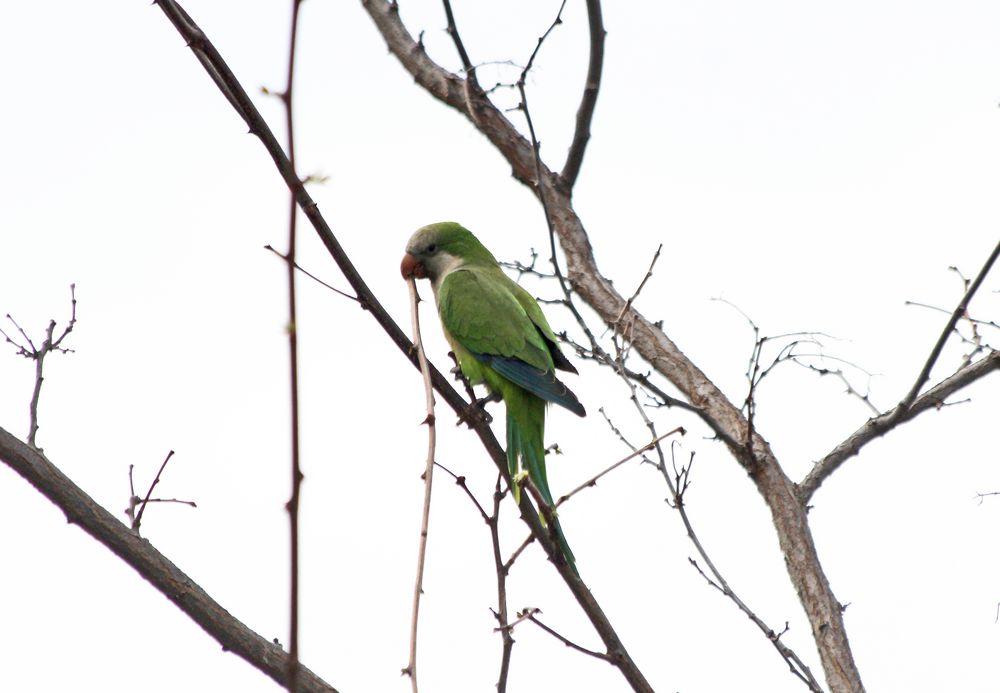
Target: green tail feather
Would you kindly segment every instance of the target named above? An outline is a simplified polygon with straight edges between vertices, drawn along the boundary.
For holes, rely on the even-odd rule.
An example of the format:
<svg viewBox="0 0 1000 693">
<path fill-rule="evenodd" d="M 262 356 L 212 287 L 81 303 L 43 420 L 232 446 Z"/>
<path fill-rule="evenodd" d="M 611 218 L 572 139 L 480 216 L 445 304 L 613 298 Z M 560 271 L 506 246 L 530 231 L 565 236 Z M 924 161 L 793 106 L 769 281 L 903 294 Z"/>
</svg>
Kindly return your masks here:
<svg viewBox="0 0 1000 693">
<path fill-rule="evenodd" d="M 507 454 L 509 471 L 512 480 L 516 479 L 519 470 L 518 457 L 526 470 L 531 480 L 538 489 L 542 497 L 552 510 L 553 520 L 551 528 L 563 554 L 573 571 L 578 575 L 575 564 L 575 558 L 568 544 L 555 513 L 555 505 L 547 481 L 543 438 L 545 409 L 545 401 L 517 387 L 517 392 L 507 392 L 504 397 L 507 407 Z M 520 503 L 520 485 L 514 482 L 513 491 L 515 503 Z M 540 511 L 539 516 L 544 527 L 546 525 L 545 516 Z"/>
</svg>

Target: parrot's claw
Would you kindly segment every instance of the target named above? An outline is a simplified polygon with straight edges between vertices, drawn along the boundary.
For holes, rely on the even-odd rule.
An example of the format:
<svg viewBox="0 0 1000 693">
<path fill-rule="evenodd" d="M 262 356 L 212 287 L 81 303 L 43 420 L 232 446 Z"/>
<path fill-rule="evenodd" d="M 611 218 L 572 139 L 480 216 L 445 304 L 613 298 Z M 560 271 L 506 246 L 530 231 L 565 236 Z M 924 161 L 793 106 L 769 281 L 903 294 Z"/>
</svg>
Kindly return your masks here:
<svg viewBox="0 0 1000 693">
<path fill-rule="evenodd" d="M 527 470 L 522 469 L 512 476 L 512 494 L 516 505 L 520 505 L 520 499 L 522 486 L 529 477 Z M 544 518 L 542 522 L 544 526 Z"/>
<path fill-rule="evenodd" d="M 490 402 L 500 401 L 501 397 L 498 393 L 494 393 L 476 400 L 468 405 L 463 413 L 459 417 L 455 425 L 460 425 L 464 423 L 468 424 L 471 428 L 477 419 L 481 419 L 488 425 L 492 423 L 493 417 L 486 411 L 485 406 Z"/>
</svg>

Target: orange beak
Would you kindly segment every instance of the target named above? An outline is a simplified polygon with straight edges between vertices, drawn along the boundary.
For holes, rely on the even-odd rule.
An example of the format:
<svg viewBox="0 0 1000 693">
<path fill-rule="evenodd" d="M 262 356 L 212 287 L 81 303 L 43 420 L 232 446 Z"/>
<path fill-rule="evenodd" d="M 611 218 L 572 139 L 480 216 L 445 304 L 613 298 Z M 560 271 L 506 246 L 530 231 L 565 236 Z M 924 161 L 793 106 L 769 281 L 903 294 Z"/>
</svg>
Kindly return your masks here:
<svg viewBox="0 0 1000 693">
<path fill-rule="evenodd" d="M 424 266 L 413 256 L 408 253 L 403 257 L 400 267 L 401 273 L 404 279 L 417 278 L 426 278 L 426 272 Z"/>
</svg>

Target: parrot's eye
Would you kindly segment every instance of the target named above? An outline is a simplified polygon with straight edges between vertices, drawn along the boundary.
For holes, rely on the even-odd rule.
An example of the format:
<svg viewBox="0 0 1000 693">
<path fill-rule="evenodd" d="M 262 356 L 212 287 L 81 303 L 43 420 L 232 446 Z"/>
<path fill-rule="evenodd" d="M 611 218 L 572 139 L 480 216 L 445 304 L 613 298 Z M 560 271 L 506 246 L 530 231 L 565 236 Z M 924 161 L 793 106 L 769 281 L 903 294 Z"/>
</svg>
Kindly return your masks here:
<svg viewBox="0 0 1000 693">
<path fill-rule="evenodd" d="M 431 253 L 435 252 L 437 248 L 436 244 L 431 244 L 427 247 L 426 251 L 430 253 Z"/>
</svg>

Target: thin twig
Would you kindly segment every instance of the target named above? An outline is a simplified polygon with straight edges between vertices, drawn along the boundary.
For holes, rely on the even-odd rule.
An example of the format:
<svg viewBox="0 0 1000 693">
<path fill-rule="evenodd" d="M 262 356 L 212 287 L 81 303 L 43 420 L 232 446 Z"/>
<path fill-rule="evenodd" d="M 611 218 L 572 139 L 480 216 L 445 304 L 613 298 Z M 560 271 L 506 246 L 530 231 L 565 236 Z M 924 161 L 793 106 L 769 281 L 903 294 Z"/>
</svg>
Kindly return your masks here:
<svg viewBox="0 0 1000 693">
<path fill-rule="evenodd" d="M 963 317 L 966 313 L 970 302 L 1000 254 L 1000 242 L 998 242 L 975 279 L 969 286 L 967 291 L 947 322 L 922 369 L 910 390 L 895 410 L 895 418 L 901 418 L 915 401 L 921 389 L 929 378 L 932 369 L 959 319 Z"/>
<path fill-rule="evenodd" d="M 507 161 L 515 178 L 537 194 L 545 189 L 573 289 L 608 324 L 615 319 L 625 299 L 598 269 L 590 239 L 568 191 L 555 174 L 543 167 L 541 181 L 538 175 L 538 159 L 530 143 L 498 109 L 485 99 L 476 100 L 476 114 L 470 113 L 461 80 L 433 62 L 401 21 L 397 3 L 386 0 L 362 0 L 362 5 L 371 16 L 391 52 L 412 77 L 430 95 L 467 117 Z M 753 442 L 756 464 L 752 480 L 770 509 L 789 575 L 809 620 L 817 649 L 831 688 L 839 690 L 857 690 L 863 687 L 847 636 L 840 605 L 825 576 L 805 513 L 768 442 L 757 434 Z M 696 403 L 698 415 L 729 448 L 740 465 L 750 468 L 742 447 L 746 423 L 741 411 L 665 333 L 661 322 L 651 321 L 633 308 L 629 319 L 635 322 L 631 346 L 690 402 Z M 606 621 L 580 582 L 574 580 L 568 568 L 559 572 L 601 635 L 610 652 L 623 657 L 616 664 L 633 689 L 652 689 Z M 536 534 L 550 556 L 554 548 L 541 530 Z M 522 520 L 532 521 L 522 506 Z"/>
<path fill-rule="evenodd" d="M 54 337 L 56 321 L 51 319 L 45 331 L 45 338 L 40 347 L 37 347 L 17 321 L 8 313 L 6 317 L 15 327 L 25 341 L 24 345 L 16 341 L 0 328 L 0 332 L 4 337 L 6 341 L 17 348 L 18 354 L 35 362 L 35 378 L 32 395 L 29 404 L 29 431 L 27 442 L 33 447 L 37 447 L 36 440 L 39 424 L 38 409 L 42 384 L 44 380 L 43 373 L 43 363 L 46 356 L 52 352 L 70 353 L 72 350 L 61 347 L 62 342 L 72 331 L 75 325 L 77 301 L 75 295 L 75 284 L 70 284 L 71 298 L 71 316 L 65 328 L 58 338 Z"/>
<path fill-rule="evenodd" d="M 977 492 L 977 497 L 981 506 L 983 502 L 986 497 L 995 496 L 1000 496 L 1000 491 L 995 491 L 991 492 Z"/>
<path fill-rule="evenodd" d="M 132 568 L 208 634 L 218 642 L 224 652 L 230 652 L 241 658 L 282 686 L 287 680 L 288 655 L 269 638 L 263 637 L 250 629 L 203 590 L 191 576 L 187 575 L 148 542 L 135 534 L 128 526 L 97 503 L 41 453 L 0 428 L 0 459 L 14 470 L 65 514 L 68 522 L 77 526 Z M 336 693 L 334 688 L 303 666 L 299 676 L 300 693 Z"/>
<path fill-rule="evenodd" d="M 475 72 L 475 67 L 472 63 L 466 50 L 457 27 L 451 5 L 450 0 L 443 0 L 443 4 L 447 21 L 447 31 L 451 37 L 458 53 L 468 80 L 474 84 L 476 83 Z"/>
<path fill-rule="evenodd" d="M 254 104 L 218 51 L 205 34 L 175 0 L 156 0 L 156 4 L 173 24 L 208 74 L 247 125 L 251 133 L 260 139 L 286 184 L 296 192 L 298 203 L 358 297 L 360 307 L 368 312 L 413 365 L 419 367 L 412 343 L 375 297 L 320 213 L 317 206 L 291 167 L 281 147 Z M 362 4 L 372 17 L 394 54 L 418 67 L 418 83 L 427 87 L 426 77 L 434 74 L 438 88 L 436 94 L 464 112 L 469 108 L 468 94 L 458 78 L 447 74 L 426 55 L 421 44 L 411 36 L 399 18 L 398 7 L 383 0 L 362 0 Z M 598 601 L 568 565 L 563 565 L 554 560 L 554 564 L 565 584 L 611 652 L 615 652 L 617 668 L 636 691 L 652 691 L 651 687 L 631 657 Z M 507 465 L 506 455 L 485 419 L 471 419 L 470 424 L 499 472 L 505 474 Z M 523 497 L 518 510 L 522 521 L 528 525 L 548 556 L 560 556 L 560 549 L 549 537 L 529 499 Z M 489 132 L 514 133 L 510 123 L 488 101 L 477 96 L 474 100 L 480 115 L 478 119 L 470 113 L 468 117 Z M 434 388 L 457 414 L 467 412 L 469 405 L 439 370 L 431 368 Z M 514 169 L 515 178 L 526 181 L 527 165 L 516 165 Z M 546 171 L 549 181 L 554 175 Z"/>
<path fill-rule="evenodd" d="M 780 641 L 780 637 L 729 587 L 728 583 L 714 564 L 697 535 L 686 511 L 685 495 L 690 485 L 690 473 L 694 458 L 693 452 L 688 463 L 678 468 L 674 454 L 676 442 L 671 447 L 671 464 L 673 475 L 668 470 L 660 441 L 663 436 L 656 436 L 656 428 L 638 399 L 634 382 L 624 374 L 625 353 L 619 350 L 616 355 L 619 363 L 619 375 L 629 388 L 632 405 L 654 438 L 653 448 L 657 451 L 658 460 L 656 466 L 661 473 L 670 493 L 669 505 L 676 510 L 695 549 L 709 568 L 718 584 L 710 582 L 735 604 L 761 631 L 788 665 L 791 673 L 802 681 L 813 693 L 822 693 L 820 686 L 808 667 L 793 650 Z M 748 374 L 759 365 L 759 358 L 752 362 Z M 763 342 L 759 338 L 755 344 L 755 351 Z M 760 381 L 751 375 L 751 383 Z M 701 572 L 693 558 L 691 562 Z M 753 387 L 747 400 L 752 399 Z"/>
<path fill-rule="evenodd" d="M 497 693 L 505 693 L 507 684 L 514 643 L 511 630 L 508 626 L 508 609 L 506 583 L 508 572 L 507 567 L 502 559 L 499 536 L 500 503 L 505 494 L 501 487 L 502 475 L 498 475 L 493 497 L 493 511 L 488 523 L 490 529 L 497 582 L 497 598 L 498 608 L 494 613 L 501 634 L 502 644 L 500 669 L 497 684 Z"/>
<path fill-rule="evenodd" d="M 653 269 L 661 254 L 664 245 L 660 243 L 652 258 L 646 273 L 634 292 L 626 301 L 623 305 L 618 317 L 615 322 L 616 326 L 621 321 L 624 316 L 629 310 L 649 280 L 653 275 Z"/>
<path fill-rule="evenodd" d="M 508 610 L 506 591 L 506 579 L 508 570 L 502 559 L 500 551 L 499 528 L 500 503 L 506 493 L 502 488 L 503 475 L 498 475 L 493 496 L 492 514 L 489 514 L 468 487 L 465 477 L 456 474 L 444 465 L 434 461 L 435 466 L 451 476 L 477 509 L 490 531 L 497 582 L 497 610 L 491 610 L 498 623 L 498 629 L 502 635 L 501 665 L 497 685 L 497 693 L 504 693 L 506 689 L 512 652 L 514 641 L 507 626 Z"/>
<path fill-rule="evenodd" d="M 287 329 L 290 361 L 291 457 L 291 495 L 286 507 L 289 517 L 290 544 L 289 657 L 286 687 L 290 693 L 297 693 L 299 673 L 299 567 L 300 557 L 299 524 L 300 490 L 303 477 L 301 469 L 299 383 L 297 302 L 296 283 L 297 206 L 296 190 L 290 190 L 288 229 L 288 251 L 286 255 L 289 323 Z M 292 0 L 292 13 L 285 89 L 279 95 L 285 110 L 286 119 L 288 163 L 292 171 L 296 171 L 294 133 L 293 94 L 297 37 L 301 0 Z"/>
<path fill-rule="evenodd" d="M 541 611 L 537 609 L 525 610 L 526 615 L 524 620 L 530 621 L 539 627 L 544 631 L 551 635 L 568 647 L 582 653 L 607 662 L 613 662 L 613 658 L 607 654 L 591 650 L 581 646 L 573 642 L 539 620 L 535 615 Z"/>
<path fill-rule="evenodd" d="M 426 466 L 423 476 L 425 488 L 416 573 L 414 587 L 411 620 L 409 660 L 403 673 L 409 676 L 413 693 L 418 692 L 417 675 L 417 643 L 419 611 L 426 555 L 436 442 L 436 432 L 433 389 L 429 366 L 424 352 L 419 322 L 418 297 L 415 280 L 411 277 L 408 281 L 411 303 L 411 319 L 413 334 L 413 340 L 424 381 L 427 415 L 424 423 L 428 424 L 428 444 Z"/>
<path fill-rule="evenodd" d="M 185 505 L 193 508 L 197 508 L 196 502 L 174 498 L 151 498 L 150 494 L 152 490 L 152 485 L 144 500 L 135 494 L 133 478 L 134 465 L 129 464 L 129 477 L 130 493 L 128 505 L 124 512 L 129 519 L 130 528 L 139 536 L 139 523 L 136 512 L 137 508 L 141 509 L 151 503 L 168 503 Z M 153 483 L 155 486 L 157 484 L 166 462 L 161 467 Z M 169 453 L 172 455 L 173 451 Z"/>
<path fill-rule="evenodd" d="M 343 297 L 347 298 L 356 302 L 360 302 L 358 297 L 343 291 L 322 280 L 304 268 L 296 262 L 292 262 L 293 266 L 299 271 L 317 283 Z M 289 257 L 277 250 L 268 244 L 263 247 L 270 251 L 287 262 L 289 261 Z"/>
<path fill-rule="evenodd" d="M 804 505 L 825 480 L 847 460 L 859 453 L 864 446 L 929 409 L 938 409 L 945 406 L 945 400 L 956 392 L 978 380 L 995 370 L 1000 370 L 1000 352 L 991 352 L 989 355 L 958 371 L 922 394 L 907 408 L 902 403 L 892 410 L 869 420 L 819 461 L 798 485 L 798 497 Z"/>
<path fill-rule="evenodd" d="M 686 430 L 680 426 L 664 434 L 659 436 L 654 439 L 640 448 L 635 449 L 632 453 L 614 463 L 558 499 L 555 506 L 557 508 L 581 491 L 587 488 L 595 486 L 598 480 L 620 466 L 646 452 L 655 448 L 660 441 L 675 434 L 686 435 Z"/>
<path fill-rule="evenodd" d="M 158 485 L 161 476 L 167 464 L 174 454 L 174 450 L 170 450 L 161 465 L 155 477 L 147 491 L 146 495 L 139 506 L 138 512 L 132 525 L 132 529 L 138 534 L 142 519 L 146 505 L 149 503 L 151 495 L 156 485 Z"/>
<path fill-rule="evenodd" d="M 600 0 L 586 0 L 590 39 L 588 70 L 583 93 L 577 113 L 575 132 L 560 176 L 569 189 L 573 188 L 579 174 L 587 144 L 590 138 L 590 128 L 596 105 L 600 86 L 604 55 L 604 45 L 606 34 L 603 24 L 601 4 Z"/>
<path fill-rule="evenodd" d="M 542 208 L 548 231 L 550 247 L 550 260 L 553 266 L 553 270 L 560 284 L 564 297 L 570 297 L 571 290 L 559 266 L 555 245 L 555 229 L 548 204 L 542 169 L 543 165 L 540 154 L 540 143 L 536 135 L 528 104 L 526 92 L 526 85 L 527 77 L 542 46 L 549 35 L 562 21 L 561 16 L 567 1 L 563 0 L 553 21 L 537 41 L 536 45 L 518 79 L 517 86 L 521 100 L 517 108 L 523 112 L 529 132 L 532 152 L 534 160 L 535 176 L 534 183 Z M 567 305 L 573 310 L 571 302 L 567 300 Z M 582 317 L 578 317 L 578 322 L 583 322 Z"/>
<path fill-rule="evenodd" d="M 467 484 L 466 477 L 458 475 L 447 467 L 439 462 L 435 461 L 434 466 L 440 469 L 452 477 L 455 481 L 456 485 L 460 487 L 477 509 L 485 523 L 489 524 L 492 517 L 488 514 L 483 506 L 471 491 Z"/>
</svg>

